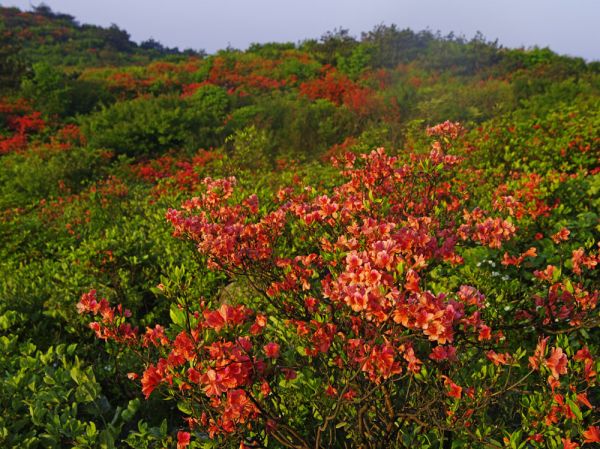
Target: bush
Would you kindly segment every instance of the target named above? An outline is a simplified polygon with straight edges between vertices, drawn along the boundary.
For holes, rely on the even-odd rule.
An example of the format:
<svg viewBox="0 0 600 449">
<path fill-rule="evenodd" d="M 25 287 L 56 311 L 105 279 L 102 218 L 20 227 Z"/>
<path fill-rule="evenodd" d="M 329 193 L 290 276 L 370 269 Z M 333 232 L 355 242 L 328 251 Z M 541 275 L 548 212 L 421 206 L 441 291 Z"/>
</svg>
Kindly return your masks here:
<svg viewBox="0 0 600 449">
<path fill-rule="evenodd" d="M 589 333 L 599 324 L 596 310 L 598 284 L 591 274 L 599 259 L 593 244 L 577 248 L 582 234 L 571 238 L 565 229 L 525 251 L 518 250 L 532 244 L 530 227 L 520 215 L 499 206 L 489 211 L 471 205 L 470 198 L 477 188 L 468 178 L 474 175 L 453 152 L 460 142 L 461 128 L 448 122 L 427 130 L 436 139 L 428 156 L 407 155 L 404 160 L 387 156 L 382 148 L 360 157 L 347 155 L 342 173 L 345 182 L 328 191 L 300 185 L 281 190 L 262 205 L 256 195 L 243 196 L 235 190 L 235 179 L 205 180 L 206 191 L 166 214 L 178 236 L 195 244 L 208 269 L 229 277 L 228 295 L 206 296 L 199 300 L 179 299 L 172 284 L 163 282 L 160 288 L 175 300 L 170 327 L 150 326 L 138 333 L 128 325 L 128 313 L 91 291 L 83 295 L 77 309 L 96 317 L 90 324 L 99 338 L 137 349 L 146 367 L 140 375 L 142 392 L 148 399 L 156 389 L 179 402 L 178 408 L 188 416 L 189 431 L 178 432 L 179 447 L 187 446 L 191 438 L 209 448 L 213 439 L 222 447 L 377 447 L 504 447 L 498 439 L 518 447 L 530 441 L 544 441 L 552 448 L 592 432 L 593 416 L 588 395 L 595 394 L 598 340 Z"/>
<path fill-rule="evenodd" d="M 124 409 L 114 407 L 102 393 L 90 366 L 83 366 L 75 356 L 76 346 L 59 345 L 41 353 L 32 343 L 19 343 L 15 337 L 1 336 L 0 341 L 0 367 L 4 377 L 0 391 L 0 402 L 3 412 L 0 422 L 0 444 L 7 449 L 26 448 L 30 449 L 41 448 L 56 449 L 67 447 L 82 449 L 100 447 L 113 448 L 125 422 L 133 418 L 139 405 L 139 400 L 134 400 Z"/>
<path fill-rule="evenodd" d="M 76 192 L 95 179 L 101 177 L 106 170 L 107 162 L 106 154 L 100 151 L 87 148 L 76 148 L 69 150 L 62 150 L 38 148 L 27 152 L 10 154 L 0 159 L 0 209 L 14 207 L 22 207 L 36 203 L 45 198 L 58 196 L 67 192 Z"/>
<path fill-rule="evenodd" d="M 130 156 L 145 156 L 161 153 L 171 149 L 182 149 L 195 150 L 201 147 L 210 147 L 222 141 L 221 133 L 228 103 L 227 94 L 217 86 L 207 87 L 198 90 L 189 100 L 166 96 L 143 98 L 120 102 L 82 119 L 82 127 L 91 147 L 113 150 L 117 154 L 124 154 Z"/>
</svg>

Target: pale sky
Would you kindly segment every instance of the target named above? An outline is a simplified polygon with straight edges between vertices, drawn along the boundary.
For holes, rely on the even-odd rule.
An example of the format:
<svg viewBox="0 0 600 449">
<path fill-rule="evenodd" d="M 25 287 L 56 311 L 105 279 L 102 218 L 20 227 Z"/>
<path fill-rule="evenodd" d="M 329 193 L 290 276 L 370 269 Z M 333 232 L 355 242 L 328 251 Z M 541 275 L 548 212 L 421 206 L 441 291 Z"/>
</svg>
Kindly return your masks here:
<svg viewBox="0 0 600 449">
<path fill-rule="evenodd" d="M 470 38 L 479 30 L 490 40 L 498 39 L 500 44 L 509 47 L 548 46 L 558 53 L 584 57 L 589 60 L 600 60 L 600 0 L 294 0 L 44 0 L 54 11 L 72 14 L 79 22 L 107 26 L 113 23 L 129 32 L 133 40 L 139 42 L 152 37 L 168 47 L 203 49 L 210 53 L 228 46 L 244 49 L 252 42 L 296 42 L 309 38 L 318 38 L 325 32 L 340 27 L 349 29 L 351 34 L 358 37 L 361 31 L 368 31 L 378 24 L 395 24 L 402 28 L 409 27 L 416 31 L 428 28 L 446 34 L 452 31 Z M 1 6 L 16 6 L 29 10 L 31 4 L 39 4 L 37 0 L 0 0 Z"/>
</svg>

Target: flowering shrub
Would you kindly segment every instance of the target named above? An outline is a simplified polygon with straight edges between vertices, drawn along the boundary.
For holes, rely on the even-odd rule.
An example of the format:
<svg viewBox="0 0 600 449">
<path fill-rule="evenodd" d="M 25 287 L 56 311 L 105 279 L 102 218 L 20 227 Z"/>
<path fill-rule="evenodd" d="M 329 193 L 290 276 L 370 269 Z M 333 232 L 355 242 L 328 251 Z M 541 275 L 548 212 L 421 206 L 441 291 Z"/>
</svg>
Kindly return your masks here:
<svg viewBox="0 0 600 449">
<path fill-rule="evenodd" d="M 0 99 L 0 155 L 23 150 L 27 145 L 29 135 L 38 132 L 43 131 L 45 127 L 45 122 L 41 117 L 41 113 L 37 111 L 32 111 L 30 106 L 24 101 L 11 102 Z M 9 132 L 6 136 L 1 133 L 3 127 L 7 128 Z"/>
<path fill-rule="evenodd" d="M 598 307 L 599 113 L 597 64 L 543 50 L 508 50 L 493 43 L 380 26 L 356 40 L 343 31 L 297 44 L 252 44 L 245 52 L 229 48 L 211 55 L 165 48 L 152 39 L 136 46 L 122 30 L 84 25 L 43 5 L 30 12 L 0 7 L 2 70 L 0 76 L 0 389 L 0 447 L 152 448 L 279 447 L 555 448 L 594 447 L 598 439 Z M 85 291 L 78 310 L 72 302 Z"/>
<path fill-rule="evenodd" d="M 317 99 L 326 99 L 337 105 L 345 105 L 351 110 L 360 115 L 366 115 L 378 108 L 373 93 L 370 89 L 361 87 L 355 83 L 345 75 L 341 74 L 327 66 L 323 68 L 324 77 L 315 79 L 300 84 L 300 94 L 314 100 Z"/>
<path fill-rule="evenodd" d="M 552 265 L 530 272 L 532 289 L 508 299 L 478 279 L 465 261 L 482 251 L 509 269 L 527 273 L 529 259 L 537 256 L 535 248 L 517 256 L 502 250 L 520 231 L 511 219 L 469 205 L 470 189 L 460 178 L 462 159 L 453 154 L 453 142 L 461 133 L 460 126 L 448 122 L 430 129 L 428 134 L 437 138 L 427 156 L 390 157 L 382 148 L 358 157 L 352 154 L 335 161 L 344 182 L 326 192 L 306 185 L 281 189 L 263 206 L 256 195 L 244 196 L 236 187 L 236 178 L 204 179 L 204 192 L 166 213 L 177 237 L 193 242 L 208 269 L 225 275 L 237 288 L 238 295 L 179 300 L 171 310 L 172 326 L 158 324 L 139 330 L 128 323 L 130 313 L 121 306 L 112 307 L 93 290 L 82 297 L 77 310 L 95 317 L 90 325 L 100 339 L 113 340 L 135 352 L 145 363 L 145 371 L 128 375 L 139 380 L 145 398 L 161 392 L 178 400 L 189 427 L 178 434 L 178 448 L 209 438 L 238 447 L 505 447 L 558 447 L 598 441 L 598 428 L 593 418 L 591 397 L 597 390 L 597 362 L 593 356 L 597 344 L 586 332 L 599 324 L 597 283 L 585 276 L 597 267 L 598 251 L 574 250 L 570 264 L 562 270 Z M 555 234 L 556 253 L 568 238 L 567 230 Z"/>
</svg>

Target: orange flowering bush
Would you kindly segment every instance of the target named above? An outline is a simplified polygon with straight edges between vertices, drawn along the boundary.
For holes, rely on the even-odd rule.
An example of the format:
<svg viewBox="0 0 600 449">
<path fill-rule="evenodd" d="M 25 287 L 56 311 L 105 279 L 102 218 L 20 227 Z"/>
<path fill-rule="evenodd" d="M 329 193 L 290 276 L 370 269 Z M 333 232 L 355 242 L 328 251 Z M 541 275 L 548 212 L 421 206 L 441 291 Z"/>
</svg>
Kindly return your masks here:
<svg viewBox="0 0 600 449">
<path fill-rule="evenodd" d="M 140 355 L 145 370 L 129 376 L 139 380 L 145 397 L 159 393 L 179 399 L 179 407 L 187 416 L 187 428 L 178 433 L 178 449 L 213 439 L 237 447 L 329 448 L 334 447 L 570 447 L 599 441 L 593 406 L 598 394 L 595 328 L 600 324 L 597 311 L 598 289 L 592 274 L 598 262 L 598 251 L 575 249 L 565 265 L 538 267 L 530 262 L 539 256 L 536 247 L 514 255 L 522 229 L 507 212 L 505 189 L 490 211 L 473 206 L 471 186 L 461 178 L 469 166 L 453 152 L 463 134 L 460 125 L 448 122 L 427 131 L 435 140 L 428 154 L 397 157 L 378 149 L 362 156 L 350 154 L 333 162 L 340 169 L 340 182 L 330 190 L 303 185 L 283 188 L 262 202 L 256 194 L 244 195 L 234 178 L 205 179 L 203 193 L 166 213 L 176 236 L 196 246 L 206 269 L 224 275 L 233 294 L 179 301 L 171 310 L 172 325 L 151 325 L 140 331 L 128 323 L 130 313 L 89 292 L 82 297 L 77 309 L 96 318 L 90 325 L 100 339 L 113 340 Z M 544 251 L 563 255 L 570 231 L 562 230 L 551 237 L 555 246 Z M 512 279 L 528 279 L 515 289 Z"/>
<path fill-rule="evenodd" d="M 4 99 L 0 99 L 0 155 L 22 150 L 26 148 L 30 135 L 44 130 L 46 123 L 42 118 L 40 112 L 32 110 L 29 104 L 22 100 L 14 102 L 7 101 Z M 2 131 L 5 126 L 8 132 L 6 136 Z"/>
</svg>

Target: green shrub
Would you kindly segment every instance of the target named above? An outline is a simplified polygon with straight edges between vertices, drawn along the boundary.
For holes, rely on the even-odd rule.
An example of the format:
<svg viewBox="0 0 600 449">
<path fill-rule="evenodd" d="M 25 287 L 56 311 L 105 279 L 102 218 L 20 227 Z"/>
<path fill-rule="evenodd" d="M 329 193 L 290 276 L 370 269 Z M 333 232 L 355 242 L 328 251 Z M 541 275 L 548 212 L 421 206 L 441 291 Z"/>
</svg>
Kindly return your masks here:
<svg viewBox="0 0 600 449">
<path fill-rule="evenodd" d="M 221 89 L 215 86 L 200 88 L 189 100 L 169 96 L 141 98 L 116 103 L 82 119 L 83 131 L 92 147 L 109 149 L 118 154 L 125 154 L 129 156 L 144 156 L 161 153 L 171 149 L 184 148 L 194 150 L 200 147 L 209 147 L 220 143 L 222 127 L 228 104 L 227 94 Z"/>
</svg>

